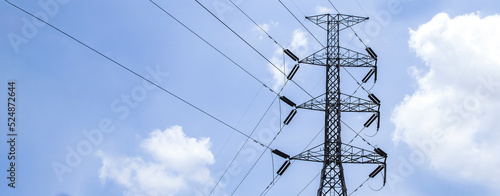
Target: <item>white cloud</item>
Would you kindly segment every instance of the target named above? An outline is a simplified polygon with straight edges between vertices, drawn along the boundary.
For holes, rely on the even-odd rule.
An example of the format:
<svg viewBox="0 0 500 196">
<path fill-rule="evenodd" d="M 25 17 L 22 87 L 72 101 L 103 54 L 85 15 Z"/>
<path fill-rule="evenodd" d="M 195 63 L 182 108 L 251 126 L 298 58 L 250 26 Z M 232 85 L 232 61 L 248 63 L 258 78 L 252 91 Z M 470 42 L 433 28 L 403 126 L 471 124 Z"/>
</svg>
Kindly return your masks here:
<svg viewBox="0 0 500 196">
<path fill-rule="evenodd" d="M 471 14 L 460 16 L 450 19 L 447 14 L 442 13 L 437 15 L 429 22 L 421 26 L 416 30 L 410 30 L 411 37 L 409 43 L 418 56 L 425 61 L 428 71 L 419 70 L 412 68 L 412 75 L 417 81 L 418 88 L 412 96 L 407 96 L 404 100 L 393 112 L 392 120 L 396 127 L 393 140 L 397 142 L 402 141 L 409 145 L 413 150 L 429 149 L 433 150 L 425 150 L 430 161 L 430 167 L 450 179 L 461 180 L 486 184 L 492 187 L 498 187 L 500 183 L 500 157 L 498 153 L 500 149 L 500 133 L 497 119 L 500 115 L 500 54 L 500 16 L 496 15 L 482 18 L 477 14 Z M 429 141 L 436 132 L 442 134 L 442 138 L 425 147 L 423 141 Z"/>
<path fill-rule="evenodd" d="M 321 6 L 317 6 L 316 9 L 316 14 L 332 14 L 337 13 L 335 12 L 331 9 L 327 7 Z"/>
<path fill-rule="evenodd" d="M 141 141 L 140 148 L 149 156 L 141 157 L 122 157 L 118 158 L 109 156 L 101 151 L 97 154 L 102 158 L 103 164 L 99 172 L 99 176 L 103 184 L 108 179 L 122 186 L 126 189 L 123 195 L 150 195 L 154 196 L 187 195 L 192 195 L 197 192 L 196 187 L 200 193 L 205 186 L 214 184 L 213 179 L 207 166 L 214 163 L 214 157 L 209 149 L 211 144 L 209 138 L 204 138 L 198 139 L 187 137 L 180 126 L 174 126 L 164 131 L 158 130 L 151 132 L 148 138 Z"/>
<path fill-rule="evenodd" d="M 284 83 L 285 77 L 282 72 L 286 73 L 287 75 L 292 68 L 294 64 L 289 63 L 293 62 L 288 56 L 284 55 L 282 48 L 279 48 L 275 50 L 273 57 L 270 60 L 274 65 L 280 69 L 280 70 L 277 69 L 272 65 L 268 63 L 268 69 L 272 72 L 274 82 L 273 89 L 278 90 Z M 308 40 L 306 36 L 305 32 L 300 29 L 295 29 L 292 35 L 292 40 L 288 49 L 297 56 L 301 59 L 307 55 L 308 51 Z M 286 63 L 283 62 L 284 58 L 286 58 Z"/>
</svg>

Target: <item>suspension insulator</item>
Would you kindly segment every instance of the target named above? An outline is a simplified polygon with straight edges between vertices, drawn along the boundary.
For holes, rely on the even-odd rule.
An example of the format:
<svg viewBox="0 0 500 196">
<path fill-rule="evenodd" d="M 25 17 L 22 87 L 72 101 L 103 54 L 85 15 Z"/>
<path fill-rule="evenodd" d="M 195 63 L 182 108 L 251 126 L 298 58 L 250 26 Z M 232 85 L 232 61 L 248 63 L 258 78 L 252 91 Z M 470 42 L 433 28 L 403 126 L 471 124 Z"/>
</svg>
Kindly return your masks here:
<svg viewBox="0 0 500 196">
<path fill-rule="evenodd" d="M 286 54 L 293 60 L 295 61 L 299 61 L 299 58 L 290 51 L 291 50 L 285 49 L 284 52 Z"/>
<path fill-rule="evenodd" d="M 284 164 L 281 166 L 277 172 L 278 175 L 282 175 L 290 165 L 291 164 L 289 160 L 286 160 Z"/>
<path fill-rule="evenodd" d="M 365 122 L 364 127 L 368 127 L 376 120 L 378 116 L 377 114 L 374 114 Z"/>
<path fill-rule="evenodd" d="M 384 166 L 383 165 L 379 165 L 374 171 L 369 174 L 370 179 L 371 178 L 375 178 L 374 177 L 383 170 L 381 169 L 384 169 Z"/>
<path fill-rule="evenodd" d="M 371 57 L 376 60 L 377 60 L 377 56 L 378 57 L 374 51 L 369 47 L 367 47 L 366 50 Z"/>
<path fill-rule="evenodd" d="M 374 151 L 378 154 L 383 157 L 387 157 L 387 153 L 382 150 L 379 148 L 375 148 Z"/>
<path fill-rule="evenodd" d="M 292 107 L 295 107 L 296 105 L 296 104 L 286 97 L 285 96 L 281 96 L 280 99 Z"/>
<path fill-rule="evenodd" d="M 296 73 L 299 68 L 299 64 L 296 64 L 291 71 L 287 77 L 288 80 L 292 80 L 292 79 Z"/>
<path fill-rule="evenodd" d="M 291 157 L 287 154 L 277 149 L 275 149 L 271 151 L 273 152 L 273 153 L 283 158 L 288 159 Z"/>
<path fill-rule="evenodd" d="M 363 79 L 362 82 L 365 83 L 374 75 L 375 71 L 374 69 L 371 69 Z"/>
<path fill-rule="evenodd" d="M 286 125 L 288 125 L 293 118 L 297 112 L 297 111 L 295 108 L 294 111 L 293 109 L 284 121 L 283 123 Z"/>
<path fill-rule="evenodd" d="M 369 94 L 368 96 L 375 104 L 380 105 L 381 102 L 380 101 L 374 94 Z"/>
</svg>

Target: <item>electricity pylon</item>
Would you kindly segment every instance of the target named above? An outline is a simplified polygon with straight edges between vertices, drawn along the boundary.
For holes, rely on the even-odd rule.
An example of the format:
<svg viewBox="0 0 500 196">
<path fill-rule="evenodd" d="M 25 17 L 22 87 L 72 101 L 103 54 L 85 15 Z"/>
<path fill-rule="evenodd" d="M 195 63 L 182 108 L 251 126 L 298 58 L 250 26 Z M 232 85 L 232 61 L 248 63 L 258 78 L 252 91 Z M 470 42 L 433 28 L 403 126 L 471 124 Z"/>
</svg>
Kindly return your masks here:
<svg viewBox="0 0 500 196">
<path fill-rule="evenodd" d="M 302 60 L 298 63 L 317 65 L 326 67 L 326 93 L 295 107 L 298 108 L 321 111 L 325 111 L 325 128 L 324 143 L 303 152 L 288 159 L 293 160 L 299 160 L 317 162 L 323 162 L 323 167 L 321 173 L 321 180 L 317 195 L 322 196 L 327 195 L 346 196 L 347 194 L 343 164 L 353 163 L 356 164 L 376 164 L 380 165 L 368 176 L 372 178 L 385 168 L 386 162 L 387 154 L 379 148 L 376 148 L 372 151 L 342 143 L 341 134 L 341 114 L 344 112 L 366 112 L 373 113 L 372 117 L 364 124 L 365 128 L 371 125 L 377 118 L 379 119 L 380 100 L 371 93 L 368 96 L 369 100 L 342 93 L 340 86 L 340 69 L 343 67 L 347 68 L 354 67 L 367 67 L 371 69 L 367 76 L 363 80 L 365 83 L 374 73 L 376 78 L 377 57 L 371 48 L 367 48 L 368 55 L 339 46 L 340 31 L 349 28 L 368 19 L 369 18 L 339 14 L 334 15 L 328 14 L 305 17 L 327 31 L 327 46 Z"/>
</svg>

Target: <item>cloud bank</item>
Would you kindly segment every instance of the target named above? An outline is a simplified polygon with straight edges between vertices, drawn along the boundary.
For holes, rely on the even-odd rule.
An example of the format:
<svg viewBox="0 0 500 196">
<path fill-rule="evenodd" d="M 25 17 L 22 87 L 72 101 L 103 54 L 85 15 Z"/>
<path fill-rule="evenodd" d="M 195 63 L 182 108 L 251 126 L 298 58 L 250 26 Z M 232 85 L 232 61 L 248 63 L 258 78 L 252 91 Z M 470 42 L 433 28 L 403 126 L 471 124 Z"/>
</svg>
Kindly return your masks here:
<svg viewBox="0 0 500 196">
<path fill-rule="evenodd" d="M 197 192 L 195 188 L 201 189 L 208 185 L 213 184 L 213 179 L 207 166 L 214 163 L 214 157 L 210 150 L 210 138 L 205 138 L 197 139 L 186 136 L 180 126 L 174 126 L 164 131 L 156 130 L 150 133 L 148 138 L 141 141 L 140 148 L 144 151 L 147 156 L 139 157 L 115 157 L 109 156 L 102 152 L 97 153 L 102 159 L 102 166 L 99 172 L 99 176 L 102 183 L 106 183 L 107 179 L 125 188 L 124 195 L 143 195 L 160 196 L 183 195 L 193 195 Z"/>
<path fill-rule="evenodd" d="M 498 124 L 500 113 L 500 43 L 500 16 L 495 15 L 482 18 L 477 14 L 469 14 L 451 18 L 446 14 L 442 13 L 437 15 L 429 22 L 420 26 L 417 30 L 410 30 L 411 37 L 409 43 L 411 49 L 425 62 L 427 70 L 423 71 L 413 67 L 410 71 L 416 81 L 417 89 L 412 95 L 406 96 L 404 100 L 393 112 L 392 120 L 396 127 L 393 139 L 396 142 L 404 142 L 413 150 L 424 149 L 430 162 L 430 167 L 442 175 L 451 179 L 461 180 L 486 184 L 492 187 L 498 187 L 500 183 L 500 157 L 498 153 L 500 149 L 500 132 Z M 443 136 L 431 146 L 426 146 L 421 142 L 433 137 L 436 132 Z"/>
</svg>

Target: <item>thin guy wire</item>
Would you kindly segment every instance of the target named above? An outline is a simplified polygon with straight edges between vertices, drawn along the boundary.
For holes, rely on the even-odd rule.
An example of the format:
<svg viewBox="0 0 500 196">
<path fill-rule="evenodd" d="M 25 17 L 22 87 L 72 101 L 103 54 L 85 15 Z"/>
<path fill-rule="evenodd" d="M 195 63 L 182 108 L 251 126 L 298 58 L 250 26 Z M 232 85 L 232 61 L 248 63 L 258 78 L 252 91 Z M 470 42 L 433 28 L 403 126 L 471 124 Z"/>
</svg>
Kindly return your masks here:
<svg viewBox="0 0 500 196">
<path fill-rule="evenodd" d="M 207 8 L 200 2 L 198 0 L 194 0 L 201 6 L 214 17 L 227 28 L 231 31 L 237 36 L 244 42 L 260 55 L 263 58 L 273 66 L 281 72 L 281 73 L 286 75 L 286 73 L 285 73 L 275 65 L 266 57 L 254 47 L 248 42 L 244 39 L 237 33 L 225 23 L 211 11 Z"/>
<path fill-rule="evenodd" d="M 214 186 L 209 194 L 210 195 L 211 195 L 218 185 L 227 172 L 234 162 L 243 149 L 243 147 L 247 144 L 249 139 L 247 138 L 242 146 L 239 150 L 223 173 Z M 279 96 L 275 96 L 275 97 L 265 112 L 259 120 L 258 122 L 250 134 L 250 136 L 253 134 L 262 121 L 269 111 L 272 106 Z"/>
<path fill-rule="evenodd" d="M 290 0 L 295 7 L 305 16 L 304 12 L 301 10 L 299 6 L 297 6 L 297 4 L 292 0 Z"/>
<path fill-rule="evenodd" d="M 359 2 L 358 0 L 356 0 L 356 1 L 358 5 L 364 13 L 367 17 L 368 16 L 367 12 L 366 12 Z"/>
<path fill-rule="evenodd" d="M 304 188 L 296 195 L 298 196 L 313 182 L 321 173 L 321 171 L 319 172 L 318 173 Z"/>
<path fill-rule="evenodd" d="M 269 188 L 273 186 L 274 186 L 275 182 L 276 184 L 280 178 L 279 174 L 278 176 L 277 174 L 273 179 L 273 181 L 262 191 L 264 192 L 261 192 L 260 196 L 266 195 L 269 190 L 270 190 Z M 292 165 L 291 163 L 290 166 Z"/>
<path fill-rule="evenodd" d="M 259 158 L 256 161 L 252 166 L 250 169 L 232 193 L 231 195 L 233 195 L 239 187 L 242 184 L 249 174 L 253 169 L 258 162 L 262 157 L 265 152 L 266 151 L 263 151 Z M 275 141 L 278 135 L 282 132 L 285 127 L 285 125 L 283 125 L 278 132 L 270 142 L 268 145 L 269 146 Z M 283 86 L 280 90 L 279 92 L 281 93 L 284 89 L 284 86 L 285 88 L 287 82 L 291 80 L 287 80 Z M 242 145 L 242 148 L 240 150 L 244 147 Z M 276 99 L 278 97 L 277 95 Z M 280 113 L 281 115 L 281 110 Z"/>
<path fill-rule="evenodd" d="M 363 127 L 363 129 L 362 129 L 358 132 L 357 132 L 344 122 L 341 120 L 342 123 L 346 126 L 352 131 L 357 134 L 356 135 L 352 140 L 351 138 L 351 141 L 346 145 L 348 145 L 357 137 L 363 138 L 361 139 L 366 142 L 366 143 L 374 148 L 377 148 L 374 146 L 361 136 L 360 133 L 367 127 Z"/>
<path fill-rule="evenodd" d="M 277 180 L 274 180 L 276 181 L 272 184 L 269 184 L 268 187 L 267 187 L 262 191 L 261 196 L 264 195 L 265 195 L 269 192 L 271 188 L 275 186 L 273 185 L 276 184 L 279 180 L 280 179 L 282 178 L 277 176 L 276 175 Z M 323 127 L 304 148 L 302 151 L 302 152 L 308 149 L 309 147 L 319 135 L 324 129 L 324 127 Z M 296 160 L 292 160 L 291 164 L 290 165 L 290 166 L 293 165 Z"/>
<path fill-rule="evenodd" d="M 195 0 L 196 2 L 208 12 L 222 24 L 232 32 L 250 47 L 263 58 L 275 68 L 280 72 L 286 76 L 286 73 L 285 73 L 280 69 L 266 57 L 259 51 L 243 38 L 225 23 L 211 11 L 205 6 L 200 2 L 197 0 Z M 298 86 L 298 87 L 312 98 L 314 99 L 314 96 L 313 96 L 297 83 L 295 81 L 291 80 L 294 84 Z"/>
<path fill-rule="evenodd" d="M 280 0 L 278 0 L 285 9 L 300 23 L 309 33 L 323 48 L 324 46 L 314 35 L 299 19 L 294 15 L 296 14 L 293 14 L 285 4 Z"/>
<path fill-rule="evenodd" d="M 225 56 L 229 59 L 227 56 L 214 47 L 204 39 L 189 28 L 165 10 L 160 6 L 153 1 L 151 0 L 150 1 L 163 11 L 190 31 L 215 49 L 220 53 Z M 215 17 L 228 28 L 239 37 L 246 43 L 263 57 L 276 68 L 281 71 L 280 69 L 279 69 L 266 58 L 252 46 L 230 28 L 210 11 L 204 6 L 199 2 L 197 1 L 198 3 Z M 209 195 L 211 195 L 220 182 L 221 180 L 227 172 L 228 170 L 235 160 L 240 153 L 243 148 L 240 148 L 240 149 L 231 162 L 212 189 Z M 268 85 L 262 84 L 276 94 L 279 95 L 279 93 L 277 93 L 268 87 L 266 86 Z M 257 125 L 254 129 L 250 135 L 251 136 L 255 130 L 258 125 Z M 248 142 L 248 139 L 247 139 L 242 147 Z M 251 75 L 251 74 L 242 68 L 244 71 Z M 277 41 L 275 41 L 277 44 L 281 46 Z M 286 75 L 283 71 L 282 73 L 286 76 Z M 231 60 L 231 61 L 236 64 L 233 60 Z M 260 82 L 261 81 L 254 77 L 256 79 Z M 238 65 L 238 67 L 240 67 L 241 68 L 242 67 Z M 259 121 L 259 125 L 260 123 L 262 121 Z M 303 87 L 298 86 L 301 88 Z M 243 12 L 241 9 L 240 10 Z M 253 21 L 251 18 L 250 19 Z"/>
<path fill-rule="evenodd" d="M 283 49 L 286 49 L 278 42 L 266 31 L 258 24 L 248 15 L 236 4 L 231 0 L 229 0 L 234 6 L 250 20 L 261 30 L 272 40 Z"/>
<path fill-rule="evenodd" d="M 167 11 L 162 7 L 152 0 L 149 1 L 152 3 L 161 10 L 177 22 L 207 44 L 223 56 L 230 61 L 235 65 L 241 69 L 246 73 L 259 82 L 265 87 L 267 88 L 272 92 L 276 94 L 277 94 L 273 89 L 268 86 L 263 82 L 244 68 L 217 48 L 198 34 L 190 28 L 175 17 Z"/>
<path fill-rule="evenodd" d="M 233 191 L 231 194 L 231 195 L 235 195 L 234 194 L 245 180 L 254 168 L 256 165 L 260 160 L 267 150 L 267 149 L 263 151 L 259 157 L 254 163 L 250 169 L 246 174 L 244 177 Z M 280 130 L 270 143 L 267 145 L 269 146 L 274 142 L 277 137 L 282 131 L 284 129 L 285 125 L 283 125 L 280 129 Z"/>
<path fill-rule="evenodd" d="M 370 91 L 366 90 L 362 85 L 363 84 L 359 82 L 348 70 L 344 67 L 343 68 L 351 77 L 359 86 L 358 88 L 360 87 L 366 92 L 369 94 L 371 94 Z"/>
<path fill-rule="evenodd" d="M 360 188 L 367 182 L 369 182 L 367 181 L 371 178 L 367 178 L 365 181 L 352 192 L 349 194 L 349 196 L 353 194 L 355 192 L 359 190 L 359 188 Z"/>
<path fill-rule="evenodd" d="M 209 194 L 209 196 L 211 195 L 216 188 L 220 182 L 231 166 L 243 149 L 243 147 L 247 144 L 248 140 L 248 138 L 240 148 L 236 155 L 235 155 L 230 163 L 215 185 L 214 186 Z M 250 136 L 253 135 L 253 134 L 262 121 L 269 111 L 272 106 L 279 96 L 280 95 L 277 95 L 273 100 L 269 107 L 268 107 L 266 111 L 261 118 L 254 128 L 250 134 Z M 284 86 L 280 89 L 279 94 L 283 91 L 284 87 L 285 86 L 288 81 L 286 81 Z M 280 133 L 281 131 L 284 128 L 281 128 Z M 269 148 L 267 148 L 271 150 L 273 149 Z M 267 145 L 270 146 L 270 145 L 271 144 Z M 278 134 L 279 136 L 279 133 Z"/>
<path fill-rule="evenodd" d="M 256 99 L 263 87 L 262 85 L 259 89 L 259 90 L 255 95 L 251 102 L 250 103 L 247 107 L 244 113 L 237 123 L 236 128 L 240 124 L 244 117 L 247 113 Z M 227 138 L 219 151 L 215 156 L 216 158 L 220 154 L 227 144 L 229 140 L 234 132 L 231 132 Z"/>
<path fill-rule="evenodd" d="M 169 91 L 155 83 L 125 66 L 116 61 L 86 44 L 56 27 L 25 10 L 7 0 L 5 0 L 7 3 L 31 16 L 44 23 L 63 34 L 89 49 L 107 59 L 115 64 L 131 73 L 140 78 L 146 81 L 172 96 L 188 105 L 202 113 L 208 116 L 222 124 L 235 131 L 259 144 L 264 147 L 271 149 L 270 147 L 252 138 L 248 135 L 239 130 L 223 121 L 207 112 L 187 101 L 173 93 Z"/>
</svg>

